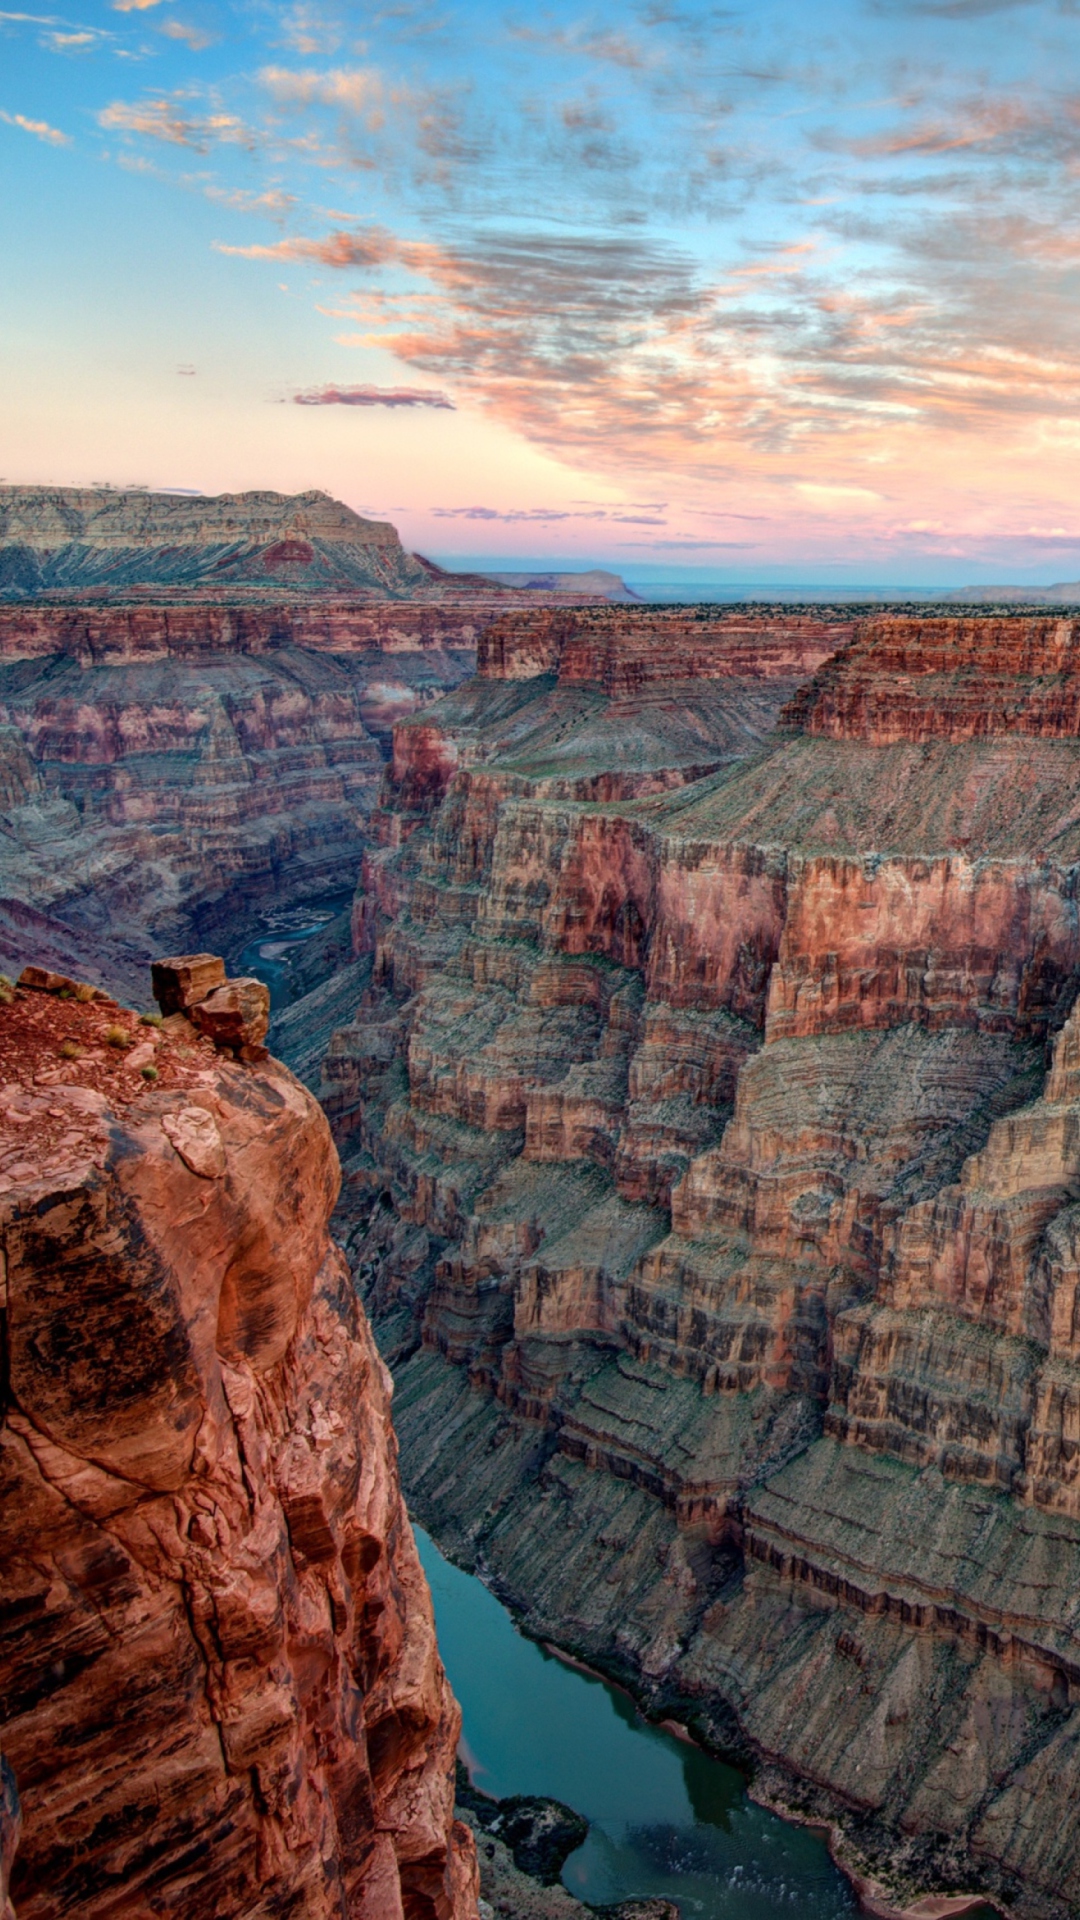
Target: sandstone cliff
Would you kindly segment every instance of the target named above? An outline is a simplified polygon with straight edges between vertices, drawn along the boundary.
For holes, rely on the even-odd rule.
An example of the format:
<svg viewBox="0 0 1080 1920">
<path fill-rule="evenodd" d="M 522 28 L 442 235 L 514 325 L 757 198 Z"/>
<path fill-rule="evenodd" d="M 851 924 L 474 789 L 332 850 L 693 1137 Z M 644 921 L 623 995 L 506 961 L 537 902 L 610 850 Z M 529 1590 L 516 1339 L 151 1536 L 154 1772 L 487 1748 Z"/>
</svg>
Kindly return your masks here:
<svg viewBox="0 0 1080 1920">
<path fill-rule="evenodd" d="M 409 1497 L 446 1547 L 487 1567 L 533 1630 L 579 1651 L 720 1746 L 753 1757 L 760 1793 L 834 1827 L 841 1855 L 892 1904 L 986 1891 L 1020 1915 L 1065 1918 L 1080 1902 L 1080 1490 L 1080 1371 L 1076 1301 L 1080 1102 L 1080 747 L 1073 717 L 1073 626 L 1056 620 L 873 620 L 857 632 L 670 628 L 662 654 L 608 616 L 505 618 L 482 637 L 480 678 L 399 727 L 368 854 L 357 938 L 373 952 L 373 983 L 326 1057 L 323 1095 L 346 1154 L 341 1226 L 398 1380 L 397 1410 Z"/>
<path fill-rule="evenodd" d="M 425 568 L 402 548 L 395 529 L 387 523 L 365 519 L 318 491 L 292 497 L 266 492 L 210 497 L 163 493 L 27 486 L 0 488 L 0 591 L 11 600 L 50 592 L 114 594 L 154 588 L 182 593 L 201 588 L 212 593 L 257 597 L 286 580 L 294 593 L 344 591 L 382 598 L 408 595 L 429 586 Z"/>
<path fill-rule="evenodd" d="M 61 992 L 5 992 L 0 1007 L 0 1201 L 5 1369 L 0 1447 L 0 1723 L 4 1756 L 18 1780 L 24 1820 L 10 1888 L 20 1920 L 62 1916 L 311 1916 L 311 1920 L 476 1920 L 476 1868 L 472 1836 L 453 1820 L 453 1772 L 459 1717 L 438 1659 L 429 1597 L 399 1492 L 387 1379 L 327 1223 L 340 1178 L 326 1124 L 314 1100 L 275 1062 L 244 1066 L 219 1053 L 179 1015 L 155 1029 L 107 1003 Z"/>
</svg>

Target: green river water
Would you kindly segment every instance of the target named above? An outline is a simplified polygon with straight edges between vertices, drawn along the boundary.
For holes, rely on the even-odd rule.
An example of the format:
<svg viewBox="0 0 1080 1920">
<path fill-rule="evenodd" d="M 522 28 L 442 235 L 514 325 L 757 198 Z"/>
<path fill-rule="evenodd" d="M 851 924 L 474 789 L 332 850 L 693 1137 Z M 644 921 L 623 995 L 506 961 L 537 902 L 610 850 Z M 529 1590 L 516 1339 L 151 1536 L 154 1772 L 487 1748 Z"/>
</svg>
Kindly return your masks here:
<svg viewBox="0 0 1080 1920">
<path fill-rule="evenodd" d="M 750 1802 L 740 1773 L 644 1721 L 628 1697 L 607 1683 L 572 1669 L 518 1632 L 509 1614 L 480 1581 L 449 1564 L 419 1527 L 415 1532 L 433 1596 L 440 1650 L 463 1713 L 463 1754 L 476 1787 L 497 1797 L 521 1793 L 554 1796 L 586 1816 L 592 1825 L 586 1843 L 567 1859 L 562 1878 L 569 1891 L 593 1905 L 652 1895 L 675 1899 L 685 1916 L 710 1920 L 839 1920 L 859 1912 L 859 1903 L 817 1834 L 783 1821 Z"/>
</svg>

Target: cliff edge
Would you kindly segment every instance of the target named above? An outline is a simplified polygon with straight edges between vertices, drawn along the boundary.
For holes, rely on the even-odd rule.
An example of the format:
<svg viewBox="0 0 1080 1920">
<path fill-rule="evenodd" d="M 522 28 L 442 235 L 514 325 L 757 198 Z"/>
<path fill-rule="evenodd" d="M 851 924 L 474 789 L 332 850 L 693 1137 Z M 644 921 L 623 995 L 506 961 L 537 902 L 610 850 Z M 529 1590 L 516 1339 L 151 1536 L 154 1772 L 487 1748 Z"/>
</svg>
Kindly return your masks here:
<svg viewBox="0 0 1080 1920">
<path fill-rule="evenodd" d="M 0 1740 L 22 1796 L 22 1832 L 9 1887 L 19 1920 L 305 1916 L 303 1920 L 475 1920 L 476 1872 L 473 1838 L 453 1817 L 454 1757 L 460 1718 L 437 1654 L 431 1606 L 399 1490 L 388 1381 L 327 1225 L 339 1185 L 338 1163 L 320 1108 L 283 1067 L 267 1057 L 247 1066 L 219 1051 L 180 1014 L 152 1026 L 73 983 L 44 979 L 51 991 L 0 991 L 0 1217 L 4 1366 L 0 1464 Z"/>
</svg>

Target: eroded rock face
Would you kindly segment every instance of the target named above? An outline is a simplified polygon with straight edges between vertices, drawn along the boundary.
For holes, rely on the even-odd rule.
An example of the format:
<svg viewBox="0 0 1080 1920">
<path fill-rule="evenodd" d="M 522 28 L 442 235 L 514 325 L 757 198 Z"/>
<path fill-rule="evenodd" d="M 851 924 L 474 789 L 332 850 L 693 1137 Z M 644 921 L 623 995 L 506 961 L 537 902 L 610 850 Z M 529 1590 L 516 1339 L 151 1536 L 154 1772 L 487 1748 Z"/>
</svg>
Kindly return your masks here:
<svg viewBox="0 0 1080 1920">
<path fill-rule="evenodd" d="M 33 992 L 0 1010 L 0 1178 L 7 1366 L 0 1446 L 0 1727 L 22 1798 L 23 1828 L 10 1886 L 20 1920 L 62 1916 L 311 1916 L 311 1920 L 476 1920 L 476 1871 L 472 1837 L 453 1821 L 453 1772 L 459 1717 L 438 1658 L 429 1597 L 399 1492 L 387 1379 L 327 1224 L 340 1179 L 326 1124 L 313 1098 L 277 1063 L 242 1068 L 189 1032 L 148 1029 L 98 1003 Z M 0 1822 L 5 1874 L 10 1864 L 10 1808 Z"/>
<path fill-rule="evenodd" d="M 812 734 L 885 743 L 943 738 L 953 741 L 994 736 L 1073 737 L 1080 727 L 1080 625 L 1075 617 L 1043 615 L 1025 617 L 945 617 L 916 620 L 886 616 L 866 623 L 855 640 L 797 698 L 786 716 Z"/>
<path fill-rule="evenodd" d="M 0 488 L 0 590 L 9 598 L 91 589 L 113 594 L 155 586 L 184 591 L 209 583 L 211 591 L 261 593 L 287 579 L 296 591 L 354 590 L 403 594 L 428 584 L 424 567 L 402 548 L 395 529 L 387 523 L 364 519 L 327 495 L 314 491 L 291 497 L 268 492 L 203 497 L 132 491 L 25 486 Z"/>
<path fill-rule="evenodd" d="M 1080 741 L 1071 722 L 1072 625 L 1052 620 L 876 621 L 792 696 L 783 677 L 749 680 L 744 637 L 711 638 L 712 678 L 681 680 L 679 652 L 647 655 L 606 615 L 493 626 L 481 678 L 399 728 L 369 852 L 359 936 L 373 954 L 372 985 L 325 1060 L 324 1097 L 345 1152 L 342 1228 L 398 1381 L 397 1409 L 410 1497 L 445 1547 L 485 1566 L 537 1634 L 560 1639 L 723 1747 L 753 1753 L 768 1797 L 835 1825 L 842 1855 L 899 1906 L 934 1890 L 987 1892 L 1032 1920 L 1064 1919 L 1080 1902 L 1080 1475 L 1080 1015 Z"/>
<path fill-rule="evenodd" d="M 153 952 L 223 941 L 258 910 L 348 888 L 360 863 L 393 723 L 459 681 L 472 668 L 472 637 L 453 636 L 447 647 L 404 632 L 400 651 L 383 651 L 369 637 L 361 651 L 322 651 L 291 641 L 287 629 L 260 650 L 232 646 L 227 632 L 201 653 L 167 647 L 78 656 L 50 634 L 46 657 L 9 657 L 0 659 L 0 808 L 3 820 L 0 891 L 60 924 L 59 933 L 37 927 L 38 951 L 69 945 L 111 985 L 126 987 L 130 969 L 111 952 L 120 929 L 142 974 Z M 0 925 L 5 960 L 37 957 L 19 945 L 19 928 Z M 0 654 L 18 611 L 0 608 Z M 161 638 L 164 615 L 145 623 Z M 105 627 L 114 615 L 107 609 L 95 617 Z"/>
<path fill-rule="evenodd" d="M 851 619 L 829 608 L 813 614 L 778 609 L 642 606 L 566 610 L 541 608 L 527 614 L 512 612 L 486 626 L 480 639 L 477 666 L 480 677 L 496 680 L 528 680 L 551 672 L 565 685 L 595 685 L 609 695 L 628 694 L 681 679 L 801 677 L 835 652 L 854 633 Z"/>
</svg>

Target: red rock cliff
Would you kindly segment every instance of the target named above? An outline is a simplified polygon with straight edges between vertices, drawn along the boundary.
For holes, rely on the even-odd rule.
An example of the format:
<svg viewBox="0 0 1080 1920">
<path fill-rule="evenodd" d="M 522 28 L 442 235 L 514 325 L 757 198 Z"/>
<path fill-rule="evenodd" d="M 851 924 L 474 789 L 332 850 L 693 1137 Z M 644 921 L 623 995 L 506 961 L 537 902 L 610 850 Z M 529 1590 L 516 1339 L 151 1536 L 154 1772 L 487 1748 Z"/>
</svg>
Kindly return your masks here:
<svg viewBox="0 0 1080 1920">
<path fill-rule="evenodd" d="M 437 1655 L 430 1601 L 400 1494 L 387 1379 L 327 1224 L 340 1179 L 326 1124 L 315 1102 L 281 1066 L 227 1063 L 181 1019 L 154 1031 L 114 1008 L 34 992 L 0 1006 L 0 1172 L 5 1370 L 0 1455 L 0 1727 L 21 1794 L 24 1826 L 10 1887 L 20 1919 L 305 1915 L 305 1920 L 473 1920 L 476 1898 L 473 1841 L 453 1820 L 453 1765 L 460 1718 Z"/>
<path fill-rule="evenodd" d="M 615 607 L 511 611 L 485 625 L 479 639 L 477 669 L 481 679 L 524 680 L 551 673 L 566 685 L 595 685 L 611 696 L 682 679 L 743 678 L 777 679 L 805 676 L 853 636 L 854 621 L 827 608 L 814 615 L 775 609 L 729 609 L 713 607 Z"/>
<path fill-rule="evenodd" d="M 903 618 L 891 615 L 869 621 L 856 638 L 820 671 L 789 707 L 786 719 L 808 733 L 877 744 L 945 739 L 953 741 L 1007 735 L 1050 738 L 1075 737 L 1080 728 L 1080 621 L 1045 614 L 1041 616 Z"/>
<path fill-rule="evenodd" d="M 323 652 L 355 654 L 373 650 L 389 653 L 472 649 L 485 619 L 494 618 L 497 607 L 412 602 L 368 603 L 331 597 L 313 601 L 279 595 L 256 604 L 199 601 L 177 604 L 155 604 L 152 598 L 126 604 L 0 603 L 0 658 L 31 658 L 59 654 L 90 666 L 171 657 L 189 660 L 220 653 L 256 655 L 292 644 Z"/>
</svg>

